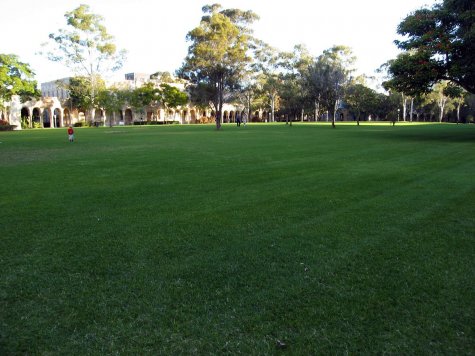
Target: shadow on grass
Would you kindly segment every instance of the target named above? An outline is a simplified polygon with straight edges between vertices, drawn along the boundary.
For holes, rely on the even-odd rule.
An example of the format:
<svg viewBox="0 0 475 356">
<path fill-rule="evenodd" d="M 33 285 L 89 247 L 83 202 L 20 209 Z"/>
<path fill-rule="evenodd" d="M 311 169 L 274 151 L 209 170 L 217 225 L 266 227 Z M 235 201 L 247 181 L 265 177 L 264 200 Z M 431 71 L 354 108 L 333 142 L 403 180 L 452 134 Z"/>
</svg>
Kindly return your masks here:
<svg viewBox="0 0 475 356">
<path fill-rule="evenodd" d="M 475 125 L 455 125 L 451 126 L 443 125 L 422 125 L 418 127 L 412 126 L 396 126 L 394 127 L 389 127 L 384 129 L 377 137 L 380 138 L 384 137 L 384 139 L 399 141 L 435 142 L 458 143 L 471 142 L 475 143 Z M 374 131 L 367 130 L 366 138 L 374 137 Z"/>
</svg>

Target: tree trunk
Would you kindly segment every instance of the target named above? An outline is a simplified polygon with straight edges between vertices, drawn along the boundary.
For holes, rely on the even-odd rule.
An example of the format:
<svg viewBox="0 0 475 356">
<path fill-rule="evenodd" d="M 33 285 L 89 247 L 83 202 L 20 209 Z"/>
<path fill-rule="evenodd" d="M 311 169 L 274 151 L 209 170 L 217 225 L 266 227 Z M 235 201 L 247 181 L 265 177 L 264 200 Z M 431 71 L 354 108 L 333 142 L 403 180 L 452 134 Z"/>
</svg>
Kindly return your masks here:
<svg viewBox="0 0 475 356">
<path fill-rule="evenodd" d="M 319 109 L 319 101 L 317 100 L 315 100 L 315 119 L 316 123 L 318 121 Z"/>
<path fill-rule="evenodd" d="M 221 113 L 223 105 L 222 100 L 223 102 L 223 88 L 222 81 L 218 80 L 217 84 L 216 102 L 214 103 L 215 109 L 215 117 L 216 129 L 220 131 L 221 125 Z"/>
<path fill-rule="evenodd" d="M 248 95 L 247 100 L 247 104 L 248 118 L 248 122 L 251 122 L 251 95 Z"/>
<path fill-rule="evenodd" d="M 460 120 L 460 110 L 461 104 L 460 101 L 457 105 L 457 124 L 459 124 Z"/>
<path fill-rule="evenodd" d="M 407 98 L 404 94 L 400 94 L 402 95 L 403 103 L 403 110 L 402 121 L 405 121 L 406 117 L 407 105 Z"/>
<path fill-rule="evenodd" d="M 272 95 L 271 102 L 271 122 L 275 122 L 275 100 L 273 96 Z"/>
<path fill-rule="evenodd" d="M 93 123 L 95 119 L 95 108 L 91 108 L 89 112 L 90 112 L 90 122 Z"/>
<path fill-rule="evenodd" d="M 442 122 L 443 118 L 444 111 L 446 102 L 446 99 L 442 97 L 442 98 L 439 99 L 439 107 L 440 109 L 439 122 Z"/>
<path fill-rule="evenodd" d="M 410 122 L 414 121 L 413 120 L 413 110 L 414 98 L 411 98 L 410 114 Z"/>
<path fill-rule="evenodd" d="M 332 127 L 335 128 L 335 124 L 337 112 L 338 107 L 339 103 L 339 99 L 335 100 L 334 111 L 332 121 Z"/>
<path fill-rule="evenodd" d="M 215 117 L 216 126 L 216 128 L 218 131 L 221 127 L 221 117 L 220 113 L 222 109 L 222 105 L 220 103 Z"/>
</svg>

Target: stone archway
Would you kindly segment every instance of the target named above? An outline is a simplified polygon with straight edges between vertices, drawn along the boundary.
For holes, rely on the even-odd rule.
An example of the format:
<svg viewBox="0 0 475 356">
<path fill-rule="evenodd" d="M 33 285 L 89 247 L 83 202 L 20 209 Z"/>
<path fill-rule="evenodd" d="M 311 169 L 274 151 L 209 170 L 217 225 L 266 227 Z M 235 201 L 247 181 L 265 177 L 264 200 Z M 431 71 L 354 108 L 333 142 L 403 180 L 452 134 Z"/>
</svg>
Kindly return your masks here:
<svg viewBox="0 0 475 356">
<path fill-rule="evenodd" d="M 124 119 L 124 111 L 120 109 L 116 111 L 114 115 L 114 113 L 112 114 L 113 116 L 114 124 L 123 125 L 125 124 Z"/>
<path fill-rule="evenodd" d="M 29 108 L 24 106 L 24 107 L 21 108 L 21 114 L 20 112 L 21 120 L 22 122 L 26 121 L 27 123 L 27 127 L 30 128 L 32 127 L 31 118 L 31 116 Z"/>
<path fill-rule="evenodd" d="M 196 115 L 196 111 L 192 109 L 190 112 L 191 120 L 190 122 L 192 123 L 196 123 L 197 118 Z"/>
<path fill-rule="evenodd" d="M 133 121 L 132 109 L 127 109 L 125 110 L 124 119 L 125 125 L 131 125 Z"/>
<path fill-rule="evenodd" d="M 41 112 L 40 108 L 36 108 L 38 107 L 34 108 L 33 107 L 32 116 L 32 127 L 41 127 Z"/>
<path fill-rule="evenodd" d="M 189 123 L 188 112 L 187 110 L 183 110 L 181 113 L 181 124 L 188 123 Z"/>
<path fill-rule="evenodd" d="M 52 127 L 52 123 L 51 121 L 52 117 L 50 108 L 46 108 L 43 110 L 42 119 L 42 124 L 43 128 L 48 128 Z"/>
<path fill-rule="evenodd" d="M 22 119 L 24 117 L 30 117 L 30 111 L 28 107 L 22 107 L 21 111 L 21 115 Z"/>
<path fill-rule="evenodd" d="M 102 125 L 103 121 L 104 111 L 101 109 L 96 109 L 94 113 L 94 125 L 97 126 Z"/>
<path fill-rule="evenodd" d="M 167 123 L 170 122 L 174 121 L 175 112 L 172 110 L 170 109 L 167 111 L 166 120 Z"/>
<path fill-rule="evenodd" d="M 106 126 L 113 126 L 113 124 L 114 112 L 112 112 L 104 111 L 104 121 L 103 125 Z"/>
<path fill-rule="evenodd" d="M 63 127 L 63 117 L 60 109 L 59 108 L 55 108 L 54 111 L 53 117 L 55 121 L 55 127 Z"/>
<path fill-rule="evenodd" d="M 64 109 L 63 122 L 65 126 L 70 126 L 72 125 L 71 118 L 71 114 L 68 108 L 66 108 Z"/>
</svg>

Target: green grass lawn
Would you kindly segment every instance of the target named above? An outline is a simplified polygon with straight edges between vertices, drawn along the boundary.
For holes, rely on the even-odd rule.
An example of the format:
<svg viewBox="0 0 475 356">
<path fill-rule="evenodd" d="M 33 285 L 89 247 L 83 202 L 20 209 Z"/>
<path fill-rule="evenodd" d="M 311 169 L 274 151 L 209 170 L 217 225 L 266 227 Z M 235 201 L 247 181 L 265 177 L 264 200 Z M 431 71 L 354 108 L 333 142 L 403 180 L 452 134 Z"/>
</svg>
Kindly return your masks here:
<svg viewBox="0 0 475 356">
<path fill-rule="evenodd" d="M 250 125 L 246 127 L 225 126 L 218 132 L 211 126 L 124 127 L 76 129 L 76 142 L 69 144 L 65 128 L 0 133 L 0 354 L 169 354 L 428 354 L 467 355 L 475 353 L 475 296 L 475 125 L 339 125 L 333 130 L 328 124 Z"/>
</svg>

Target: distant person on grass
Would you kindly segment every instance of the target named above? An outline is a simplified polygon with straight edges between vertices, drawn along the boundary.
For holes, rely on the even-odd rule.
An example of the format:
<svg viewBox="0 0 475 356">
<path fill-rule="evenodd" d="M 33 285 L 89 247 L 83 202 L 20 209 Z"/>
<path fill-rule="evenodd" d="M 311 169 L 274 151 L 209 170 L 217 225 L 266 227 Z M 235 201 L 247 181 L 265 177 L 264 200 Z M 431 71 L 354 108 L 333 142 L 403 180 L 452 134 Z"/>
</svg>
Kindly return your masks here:
<svg viewBox="0 0 475 356">
<path fill-rule="evenodd" d="M 69 126 L 67 132 L 68 132 L 69 142 L 74 142 L 74 131 L 72 127 L 73 126 Z"/>
</svg>

